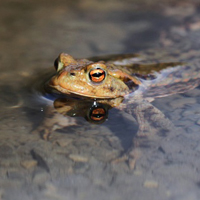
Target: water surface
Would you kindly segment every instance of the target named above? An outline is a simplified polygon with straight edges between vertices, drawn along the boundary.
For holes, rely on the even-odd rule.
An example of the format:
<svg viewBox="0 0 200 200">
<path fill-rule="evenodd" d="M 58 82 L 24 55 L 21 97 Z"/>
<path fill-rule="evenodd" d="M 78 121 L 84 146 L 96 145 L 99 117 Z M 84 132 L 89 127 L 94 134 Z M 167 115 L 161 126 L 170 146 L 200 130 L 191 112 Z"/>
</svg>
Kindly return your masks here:
<svg viewBox="0 0 200 200">
<path fill-rule="evenodd" d="M 197 5 L 188 3 L 157 4 L 157 1 L 140 3 L 132 1 L 107 1 L 103 3 L 88 0 L 83 2 L 58 1 L 49 3 L 43 2 L 8 1 L 0 3 L 0 21 L 1 25 L 0 32 L 1 47 L 0 60 L 1 76 L 0 89 L 1 93 L 0 104 L 1 113 L 0 132 L 0 199 L 88 199 L 123 199 L 184 199 L 197 200 L 199 195 L 199 156 L 200 152 L 199 141 L 200 91 L 198 87 L 183 94 L 177 94 L 155 100 L 152 104 L 171 121 L 174 127 L 168 134 L 162 134 L 158 137 L 147 137 L 137 149 L 138 155 L 134 169 L 130 169 L 127 159 L 111 162 L 127 152 L 133 141 L 137 144 L 137 137 L 138 123 L 134 117 L 116 109 L 109 110 L 108 120 L 101 124 L 93 124 L 81 117 L 74 118 L 61 116 L 55 112 L 56 119 L 48 118 L 49 108 L 53 111 L 53 102 L 45 99 L 34 89 L 35 85 L 40 85 L 47 73 L 53 73 L 53 64 L 54 60 L 60 52 L 67 52 L 76 57 L 84 57 L 111 54 L 125 53 L 154 48 L 161 44 L 164 50 L 166 45 L 172 45 L 188 34 L 183 27 L 186 19 L 193 23 L 199 19 Z M 37 129 L 47 119 L 47 126 L 53 130 L 49 141 L 43 140 Z M 175 13 L 173 7 L 177 8 Z M 157 12 L 156 7 L 160 8 Z"/>
</svg>

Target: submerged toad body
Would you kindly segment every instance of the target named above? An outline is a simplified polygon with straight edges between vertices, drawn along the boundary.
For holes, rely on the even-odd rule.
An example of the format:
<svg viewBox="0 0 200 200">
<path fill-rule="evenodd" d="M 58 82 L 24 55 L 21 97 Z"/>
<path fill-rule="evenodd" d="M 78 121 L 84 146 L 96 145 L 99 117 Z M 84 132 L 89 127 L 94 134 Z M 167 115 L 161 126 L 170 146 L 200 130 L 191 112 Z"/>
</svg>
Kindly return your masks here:
<svg viewBox="0 0 200 200">
<path fill-rule="evenodd" d="M 189 54 L 183 54 L 179 56 L 178 63 L 177 58 L 166 53 L 158 54 L 150 52 L 146 52 L 139 55 L 133 54 L 100 58 L 84 59 L 75 59 L 70 55 L 62 53 L 55 61 L 55 67 L 57 72 L 45 85 L 46 91 L 50 94 L 55 92 L 65 96 L 69 96 L 74 95 L 80 97 L 81 101 L 73 99 L 58 99 L 54 102 L 54 106 L 61 115 L 80 116 L 87 118 L 91 118 L 93 122 L 102 120 L 110 108 L 115 107 L 132 115 L 136 120 L 138 124 L 137 141 L 140 135 L 143 141 L 145 136 L 154 135 L 171 131 L 172 124 L 164 115 L 164 114 L 148 102 L 156 98 L 183 92 L 194 88 L 200 84 L 199 59 L 195 59 Z M 51 133 L 56 129 L 76 124 L 74 121 L 56 119 L 51 113 L 37 131 L 43 131 L 43 137 L 48 138 Z M 133 144 L 128 154 L 129 162 L 132 169 L 137 155 L 134 153 L 137 146 L 143 142 L 135 142 L 133 140 Z M 90 117 L 86 117 L 84 113 L 89 113 Z M 55 117 L 59 115 L 54 113 Z"/>
</svg>

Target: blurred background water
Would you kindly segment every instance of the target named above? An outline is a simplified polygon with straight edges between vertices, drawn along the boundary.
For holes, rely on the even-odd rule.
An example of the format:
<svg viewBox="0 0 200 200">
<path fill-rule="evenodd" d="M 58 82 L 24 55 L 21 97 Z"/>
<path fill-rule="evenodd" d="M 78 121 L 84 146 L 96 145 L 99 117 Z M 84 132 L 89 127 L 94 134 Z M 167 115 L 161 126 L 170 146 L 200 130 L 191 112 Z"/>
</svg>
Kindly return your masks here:
<svg viewBox="0 0 200 200">
<path fill-rule="evenodd" d="M 67 118 L 62 122 L 73 125 L 66 128 L 55 130 L 50 141 L 42 140 L 39 134 L 32 134 L 48 114 L 48 106 L 52 106 L 52 101 L 45 100 L 32 88 L 47 78 L 46 74 L 53 73 L 53 62 L 60 52 L 65 52 L 79 58 L 111 54 L 131 53 L 159 47 L 164 48 L 178 44 L 193 32 L 197 33 L 195 39 L 199 40 L 198 33 L 200 28 L 199 21 L 199 11 L 200 5 L 198 1 L 186 1 L 182 2 L 174 0 L 169 1 L 127 0 L 122 1 L 114 0 L 101 1 L 95 0 L 76 0 L 40 1 L 9 0 L 0 2 L 0 64 L 1 74 L 0 89 L 1 93 L 0 104 L 1 113 L 0 128 L 0 199 L 49 199 L 88 199 L 152 199 L 184 199 L 197 200 L 199 196 L 199 163 L 199 156 L 200 152 L 199 139 L 200 92 L 198 88 L 183 94 L 179 94 L 153 101 L 153 105 L 163 112 L 172 122 L 179 131 L 175 131 L 170 136 L 160 140 L 149 141 L 154 145 L 141 149 L 141 155 L 132 171 L 126 161 L 113 164 L 111 160 L 119 156 L 131 145 L 138 128 L 136 121 L 133 117 L 116 109 L 110 109 L 108 119 L 103 125 L 89 124 L 84 118 Z M 49 121 L 49 128 L 55 122 Z"/>
</svg>

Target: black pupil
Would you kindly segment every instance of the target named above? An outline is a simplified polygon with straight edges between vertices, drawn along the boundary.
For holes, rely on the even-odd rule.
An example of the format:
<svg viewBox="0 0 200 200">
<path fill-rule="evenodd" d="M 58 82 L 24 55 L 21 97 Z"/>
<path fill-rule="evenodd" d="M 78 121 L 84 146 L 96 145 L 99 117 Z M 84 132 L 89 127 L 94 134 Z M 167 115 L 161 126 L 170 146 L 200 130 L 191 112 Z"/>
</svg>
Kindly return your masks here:
<svg viewBox="0 0 200 200">
<path fill-rule="evenodd" d="M 99 77 L 103 75 L 105 73 L 103 72 L 97 72 L 92 75 L 94 77 Z"/>
<path fill-rule="evenodd" d="M 93 117 L 97 118 L 101 118 L 103 116 L 104 118 L 105 114 L 92 114 Z"/>
</svg>

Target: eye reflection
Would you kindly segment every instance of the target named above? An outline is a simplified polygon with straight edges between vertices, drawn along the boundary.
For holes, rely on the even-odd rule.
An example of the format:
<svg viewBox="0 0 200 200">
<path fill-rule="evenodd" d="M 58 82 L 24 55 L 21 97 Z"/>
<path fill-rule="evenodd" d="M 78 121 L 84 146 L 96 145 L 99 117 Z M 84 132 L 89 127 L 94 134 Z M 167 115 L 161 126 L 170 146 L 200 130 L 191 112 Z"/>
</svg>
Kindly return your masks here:
<svg viewBox="0 0 200 200">
<path fill-rule="evenodd" d="M 91 120 L 95 121 L 99 121 L 98 122 L 102 120 L 106 117 L 106 110 L 104 108 L 100 108 L 96 107 L 98 108 L 93 108 L 90 113 L 90 116 Z"/>
<path fill-rule="evenodd" d="M 54 106 L 57 111 L 63 115 L 67 115 L 71 117 L 81 117 L 85 118 L 88 122 L 96 124 L 100 124 L 104 122 L 107 119 L 108 115 L 108 110 L 112 107 L 108 104 L 101 103 L 97 101 L 95 101 L 90 99 L 90 100 L 75 98 L 57 98 L 54 102 Z"/>
</svg>

